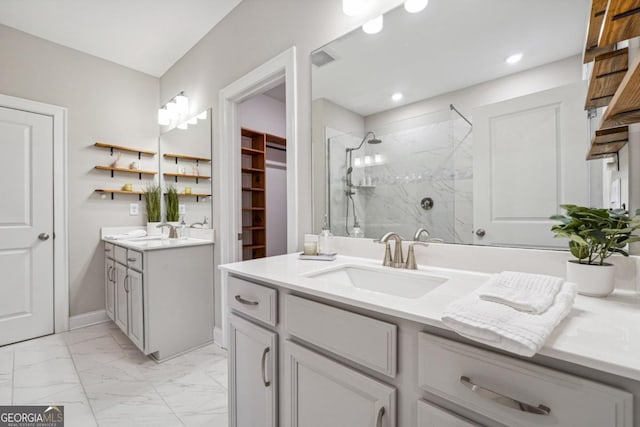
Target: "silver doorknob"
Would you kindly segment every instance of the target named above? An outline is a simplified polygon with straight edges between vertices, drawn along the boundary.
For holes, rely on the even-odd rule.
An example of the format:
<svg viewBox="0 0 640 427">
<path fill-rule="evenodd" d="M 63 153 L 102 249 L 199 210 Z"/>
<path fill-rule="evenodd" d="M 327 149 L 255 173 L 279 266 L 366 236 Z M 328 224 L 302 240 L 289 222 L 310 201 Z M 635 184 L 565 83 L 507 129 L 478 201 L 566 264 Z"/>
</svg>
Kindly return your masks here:
<svg viewBox="0 0 640 427">
<path fill-rule="evenodd" d="M 480 228 L 481 229 L 477 229 L 475 233 L 478 237 L 484 237 L 486 233 L 484 229 Z"/>
<path fill-rule="evenodd" d="M 38 236 L 39 239 L 43 241 L 45 241 L 49 239 L 49 234 L 45 233 L 40 233 Z"/>
</svg>

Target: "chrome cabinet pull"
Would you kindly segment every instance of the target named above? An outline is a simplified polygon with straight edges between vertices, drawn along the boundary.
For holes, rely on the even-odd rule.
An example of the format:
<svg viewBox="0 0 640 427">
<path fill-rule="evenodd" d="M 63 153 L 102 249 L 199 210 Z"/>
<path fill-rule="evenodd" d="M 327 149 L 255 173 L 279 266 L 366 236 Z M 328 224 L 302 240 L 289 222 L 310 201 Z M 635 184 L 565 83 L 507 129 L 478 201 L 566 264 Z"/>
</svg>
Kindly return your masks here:
<svg viewBox="0 0 640 427">
<path fill-rule="evenodd" d="M 378 412 L 376 424 L 376 427 L 382 427 L 382 423 L 383 417 L 385 413 L 385 408 L 383 405 L 379 410 Z"/>
<path fill-rule="evenodd" d="M 550 415 L 551 409 L 541 404 L 537 406 L 533 406 L 501 394 L 480 386 L 472 382 L 471 379 L 465 376 L 460 376 L 460 382 L 475 393 L 500 405 L 504 406 L 524 412 L 541 415 Z"/>
<path fill-rule="evenodd" d="M 266 368 L 265 364 L 266 362 L 266 358 L 270 350 L 270 348 L 268 347 L 264 349 L 261 360 L 261 365 L 262 379 L 265 386 L 265 387 L 269 387 L 271 382 L 266 379 Z"/>
<path fill-rule="evenodd" d="M 137 258 L 127 258 L 127 261 L 132 262 L 136 262 L 137 260 Z"/>
<path fill-rule="evenodd" d="M 247 300 L 240 296 L 241 295 L 236 295 L 235 298 L 236 301 L 244 305 L 254 306 L 258 306 L 260 302 Z"/>
<path fill-rule="evenodd" d="M 105 252 L 110 253 L 111 252 L 111 248 L 105 248 Z"/>
<path fill-rule="evenodd" d="M 108 266 L 107 275 L 107 280 L 110 282 L 114 282 L 112 273 L 113 272 L 113 268 L 112 266 Z"/>
<path fill-rule="evenodd" d="M 128 282 L 129 277 L 130 276 L 126 275 L 124 281 L 124 288 L 127 293 L 129 293 Z"/>
</svg>

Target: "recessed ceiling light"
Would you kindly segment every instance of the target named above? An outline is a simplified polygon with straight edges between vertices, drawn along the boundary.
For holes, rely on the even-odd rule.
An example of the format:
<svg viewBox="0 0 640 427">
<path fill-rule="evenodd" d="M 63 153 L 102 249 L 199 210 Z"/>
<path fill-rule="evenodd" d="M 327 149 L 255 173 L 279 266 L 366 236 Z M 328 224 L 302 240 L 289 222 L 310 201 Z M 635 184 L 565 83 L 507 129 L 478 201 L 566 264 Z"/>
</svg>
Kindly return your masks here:
<svg viewBox="0 0 640 427">
<path fill-rule="evenodd" d="M 523 54 L 521 53 L 515 53 L 517 54 L 510 55 L 510 56 L 506 58 L 505 62 L 512 65 L 517 63 L 523 58 Z"/>
<path fill-rule="evenodd" d="M 376 17 L 365 23 L 362 27 L 363 31 L 368 34 L 375 34 L 380 32 L 383 28 L 383 16 L 381 15 L 377 17 Z"/>
<path fill-rule="evenodd" d="M 404 3 L 404 7 L 407 12 L 412 13 L 417 13 L 425 9 L 428 4 L 428 0 L 406 0 Z"/>
<path fill-rule="evenodd" d="M 396 102 L 400 101 L 403 97 L 403 94 L 399 92 L 395 93 L 391 96 L 392 100 Z"/>
</svg>

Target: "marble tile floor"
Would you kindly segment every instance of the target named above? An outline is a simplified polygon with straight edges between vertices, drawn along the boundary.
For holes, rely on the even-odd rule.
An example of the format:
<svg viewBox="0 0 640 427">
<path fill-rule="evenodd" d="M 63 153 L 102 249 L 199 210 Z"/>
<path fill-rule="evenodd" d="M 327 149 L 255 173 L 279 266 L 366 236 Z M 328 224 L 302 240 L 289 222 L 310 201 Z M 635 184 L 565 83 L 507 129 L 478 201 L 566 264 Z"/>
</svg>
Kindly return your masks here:
<svg viewBox="0 0 640 427">
<path fill-rule="evenodd" d="M 228 426 L 227 401 L 227 353 L 214 343 L 159 364 L 143 355 L 128 339 L 113 322 L 109 322 L 31 340 L 11 345 L 0 347 L 0 405 L 51 404 L 65 405 L 65 427 L 116 426 L 200 426 L 223 427 Z"/>
</svg>

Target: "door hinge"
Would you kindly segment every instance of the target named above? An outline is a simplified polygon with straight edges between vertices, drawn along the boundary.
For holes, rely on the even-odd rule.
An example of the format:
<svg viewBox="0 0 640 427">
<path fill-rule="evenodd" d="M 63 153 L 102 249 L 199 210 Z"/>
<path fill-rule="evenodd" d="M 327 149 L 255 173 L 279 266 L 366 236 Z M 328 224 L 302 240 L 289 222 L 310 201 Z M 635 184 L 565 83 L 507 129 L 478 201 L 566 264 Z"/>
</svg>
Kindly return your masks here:
<svg viewBox="0 0 640 427">
<path fill-rule="evenodd" d="M 242 233 L 241 232 L 239 233 L 238 234 L 237 240 L 242 241 Z"/>
</svg>

